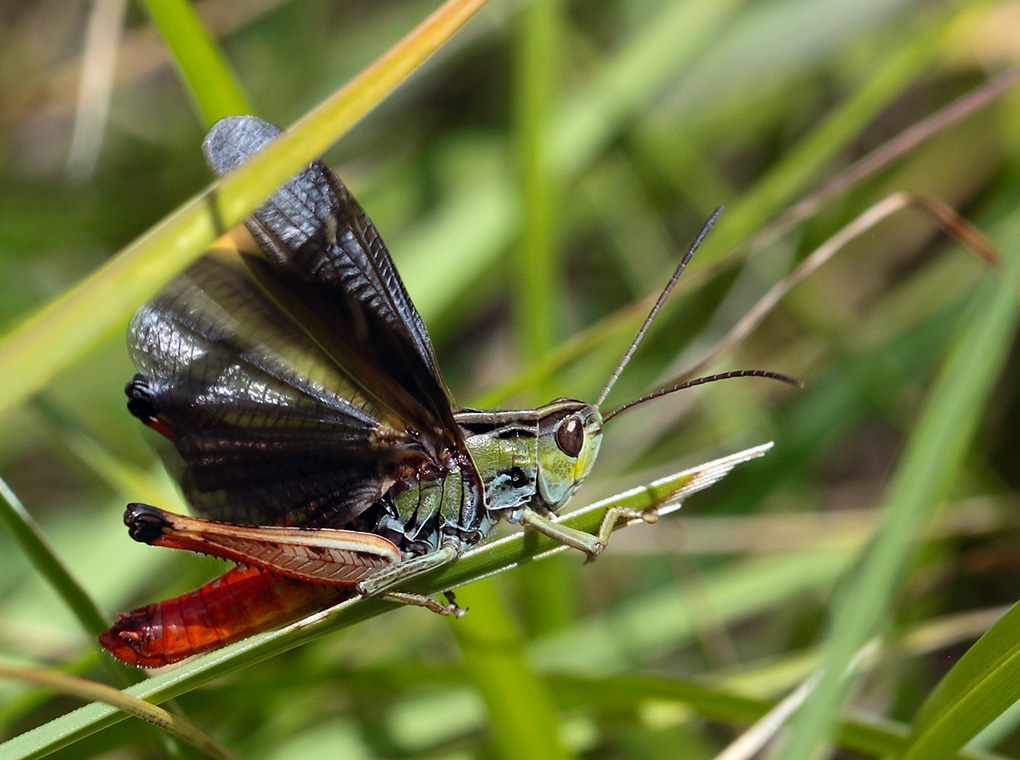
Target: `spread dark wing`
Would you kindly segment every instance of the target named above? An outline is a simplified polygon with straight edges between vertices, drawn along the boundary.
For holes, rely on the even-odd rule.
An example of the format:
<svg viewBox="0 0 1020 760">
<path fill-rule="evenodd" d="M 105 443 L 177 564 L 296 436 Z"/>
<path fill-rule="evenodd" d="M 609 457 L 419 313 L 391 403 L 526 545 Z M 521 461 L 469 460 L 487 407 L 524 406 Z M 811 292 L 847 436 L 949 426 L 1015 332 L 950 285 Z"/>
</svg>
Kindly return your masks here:
<svg viewBox="0 0 1020 760">
<path fill-rule="evenodd" d="M 405 288 L 375 227 L 338 177 L 320 161 L 315 161 L 293 178 L 253 214 L 246 224 L 265 254 L 265 259 L 246 259 L 259 283 L 281 304 L 364 393 L 423 436 L 422 444 L 435 453 L 463 445 L 451 411 L 451 398 L 442 380 L 428 333 Z M 227 174 L 273 140 L 281 132 L 277 127 L 250 115 L 225 118 L 213 126 L 202 145 L 208 162 L 217 174 Z"/>
<path fill-rule="evenodd" d="M 129 332 L 131 354 L 142 375 L 129 385 L 132 412 L 155 420 L 169 439 L 159 451 L 196 511 L 212 519 L 245 524 L 288 524 L 343 527 L 386 492 L 398 467 L 424 461 L 424 452 L 411 435 L 386 423 L 384 410 L 360 392 L 303 329 L 253 282 L 239 261 L 231 263 L 206 256 L 191 267 L 134 315 Z"/>
<path fill-rule="evenodd" d="M 228 262 L 208 257 L 196 263 L 135 315 L 130 330 L 131 353 L 142 375 L 128 386 L 132 411 L 170 439 L 163 458 L 197 511 L 210 518 L 237 523 L 346 527 L 405 474 L 417 470 L 441 473 L 452 461 L 470 469 L 468 480 L 477 484 L 428 335 L 374 227 L 337 177 L 318 160 L 304 169 L 256 211 L 246 224 L 265 254 Z M 203 145 L 207 159 L 219 175 L 235 168 L 277 136 L 279 129 L 252 116 L 226 118 L 213 127 Z"/>
</svg>

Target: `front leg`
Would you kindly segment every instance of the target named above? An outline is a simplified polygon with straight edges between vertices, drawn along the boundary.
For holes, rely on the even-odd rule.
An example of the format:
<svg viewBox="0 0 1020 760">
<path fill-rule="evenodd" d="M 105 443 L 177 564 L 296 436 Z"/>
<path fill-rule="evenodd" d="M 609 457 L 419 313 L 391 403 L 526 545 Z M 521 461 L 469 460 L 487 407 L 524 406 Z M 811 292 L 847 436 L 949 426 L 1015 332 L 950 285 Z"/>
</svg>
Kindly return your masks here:
<svg viewBox="0 0 1020 760">
<path fill-rule="evenodd" d="M 659 513 L 654 509 L 643 510 L 624 507 L 612 507 L 606 511 L 597 534 L 590 534 L 561 524 L 530 509 L 524 509 L 519 520 L 522 525 L 528 526 L 570 547 L 580 550 L 588 555 L 588 561 L 592 561 L 601 554 L 608 544 L 613 531 L 620 520 L 632 520 L 639 519 L 651 524 L 657 522 Z"/>
</svg>

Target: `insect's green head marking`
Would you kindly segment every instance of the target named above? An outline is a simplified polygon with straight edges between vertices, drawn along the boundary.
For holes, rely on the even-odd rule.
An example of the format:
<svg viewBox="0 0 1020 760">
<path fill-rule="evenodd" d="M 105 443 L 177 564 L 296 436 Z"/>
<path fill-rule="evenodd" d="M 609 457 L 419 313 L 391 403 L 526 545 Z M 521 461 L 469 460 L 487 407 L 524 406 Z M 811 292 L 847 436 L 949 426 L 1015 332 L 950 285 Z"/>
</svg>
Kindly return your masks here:
<svg viewBox="0 0 1020 760">
<path fill-rule="evenodd" d="M 598 407 L 584 402 L 567 399 L 559 399 L 539 409 L 538 464 L 534 501 L 532 505 L 540 511 L 556 512 L 566 503 L 591 471 L 598 454 L 602 436 L 603 421 Z"/>
</svg>

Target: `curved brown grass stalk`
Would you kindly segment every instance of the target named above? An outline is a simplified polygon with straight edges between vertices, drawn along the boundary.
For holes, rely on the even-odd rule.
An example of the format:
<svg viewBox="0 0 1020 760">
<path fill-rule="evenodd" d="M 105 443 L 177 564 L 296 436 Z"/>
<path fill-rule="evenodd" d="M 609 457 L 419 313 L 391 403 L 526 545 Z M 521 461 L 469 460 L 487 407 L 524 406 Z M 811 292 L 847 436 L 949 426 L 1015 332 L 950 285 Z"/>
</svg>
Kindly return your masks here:
<svg viewBox="0 0 1020 760">
<path fill-rule="evenodd" d="M 984 234 L 945 203 L 936 199 L 917 196 L 904 192 L 897 192 L 872 205 L 807 256 L 796 269 L 769 290 L 706 355 L 675 379 L 680 380 L 695 376 L 706 366 L 747 337 L 775 307 L 790 290 L 827 262 L 850 242 L 869 230 L 883 220 L 905 208 L 912 207 L 924 214 L 974 253 L 978 260 L 993 271 L 999 272 L 1000 261 L 994 245 Z"/>
</svg>

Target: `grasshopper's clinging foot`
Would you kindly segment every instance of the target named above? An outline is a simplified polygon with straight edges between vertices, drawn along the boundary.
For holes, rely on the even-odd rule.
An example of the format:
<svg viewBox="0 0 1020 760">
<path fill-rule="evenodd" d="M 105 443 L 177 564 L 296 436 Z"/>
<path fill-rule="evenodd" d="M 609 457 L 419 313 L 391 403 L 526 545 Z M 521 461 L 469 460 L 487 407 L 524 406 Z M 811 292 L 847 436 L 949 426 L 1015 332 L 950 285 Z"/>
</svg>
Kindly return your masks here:
<svg viewBox="0 0 1020 760">
<path fill-rule="evenodd" d="M 422 607 L 442 616 L 463 617 L 468 610 L 460 607 L 447 596 L 448 603 L 444 604 L 431 596 L 407 592 L 393 591 L 387 591 L 376 596 L 380 599 L 406 605 Z"/>
</svg>

